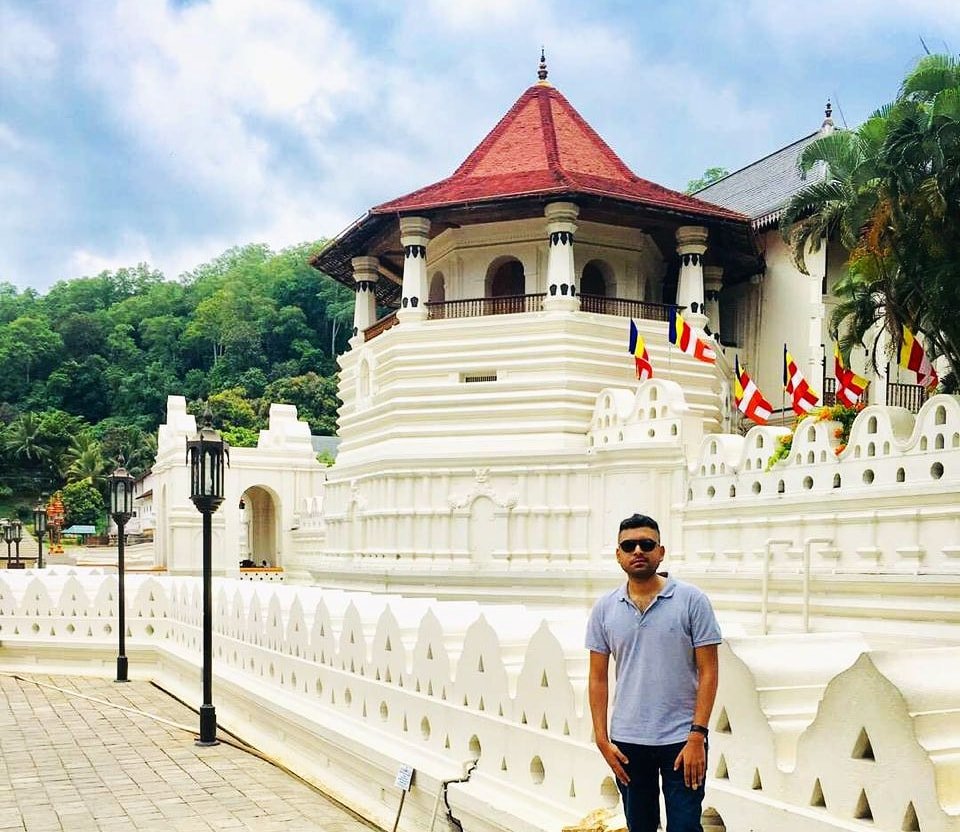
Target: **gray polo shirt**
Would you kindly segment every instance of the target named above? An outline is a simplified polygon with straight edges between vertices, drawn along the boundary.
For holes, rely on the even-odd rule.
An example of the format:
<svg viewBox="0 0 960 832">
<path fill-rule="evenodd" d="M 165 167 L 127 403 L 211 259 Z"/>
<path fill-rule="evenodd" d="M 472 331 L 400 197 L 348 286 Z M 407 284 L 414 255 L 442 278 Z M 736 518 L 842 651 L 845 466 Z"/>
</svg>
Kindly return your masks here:
<svg viewBox="0 0 960 832">
<path fill-rule="evenodd" d="M 629 598 L 626 583 L 598 600 L 589 617 L 585 642 L 588 650 L 614 656 L 617 680 L 610 731 L 611 740 L 644 745 L 663 745 L 685 742 L 694 712 L 698 677 L 693 648 L 722 642 L 720 630 L 707 595 L 694 586 L 670 578 L 646 611 L 641 613 Z"/>
</svg>

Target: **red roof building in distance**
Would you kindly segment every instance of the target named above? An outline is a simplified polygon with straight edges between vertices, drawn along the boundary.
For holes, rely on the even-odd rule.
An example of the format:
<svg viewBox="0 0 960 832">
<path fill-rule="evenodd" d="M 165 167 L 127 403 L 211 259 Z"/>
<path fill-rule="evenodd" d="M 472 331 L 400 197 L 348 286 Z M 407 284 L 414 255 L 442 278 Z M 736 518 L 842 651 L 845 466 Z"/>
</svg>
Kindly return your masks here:
<svg viewBox="0 0 960 832">
<path fill-rule="evenodd" d="M 546 64 L 541 55 L 539 80 L 526 90 L 491 131 L 448 178 L 376 206 L 343 232 L 312 260 L 313 265 L 347 285 L 354 286 L 349 260 L 355 256 L 379 256 L 384 270 L 401 272 L 403 255 L 398 238 L 397 218 L 418 215 L 431 220 L 431 237 L 447 229 L 476 223 L 542 217 L 546 203 L 564 200 L 577 203 L 581 220 L 640 228 L 654 239 L 665 253 L 673 251 L 676 227 L 691 224 L 708 227 L 713 250 L 724 255 L 729 280 L 758 272 L 759 254 L 746 216 L 662 186 L 635 175 L 561 93 L 547 79 Z M 394 287 L 381 280 L 376 291 L 379 303 L 396 302 Z"/>
</svg>

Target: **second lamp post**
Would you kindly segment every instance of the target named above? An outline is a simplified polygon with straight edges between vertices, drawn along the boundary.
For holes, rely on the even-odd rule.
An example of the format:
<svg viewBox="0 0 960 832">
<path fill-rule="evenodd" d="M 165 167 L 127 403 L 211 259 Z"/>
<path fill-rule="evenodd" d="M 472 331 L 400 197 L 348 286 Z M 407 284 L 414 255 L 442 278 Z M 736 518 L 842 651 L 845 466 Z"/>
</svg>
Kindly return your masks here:
<svg viewBox="0 0 960 832">
<path fill-rule="evenodd" d="M 107 478 L 109 493 L 109 506 L 111 515 L 117 526 L 118 552 L 118 575 L 119 583 L 118 598 L 119 620 L 119 638 L 116 682 L 128 682 L 128 663 L 125 651 L 125 587 L 124 562 L 125 526 L 133 514 L 133 487 L 134 479 L 123 467 L 124 460 L 122 456 L 118 459 L 117 468 Z"/>
<path fill-rule="evenodd" d="M 204 413 L 202 426 L 194 438 L 187 441 L 187 453 L 191 474 L 190 497 L 198 511 L 202 514 L 203 578 L 203 702 L 200 709 L 200 733 L 197 745 L 205 746 L 217 744 L 216 733 L 216 716 L 212 698 L 212 516 L 224 500 L 224 463 L 229 464 L 229 448 L 212 425 L 212 415 L 208 406 Z"/>
<path fill-rule="evenodd" d="M 47 529 L 47 511 L 41 496 L 33 511 L 34 519 L 34 528 L 38 541 L 38 557 L 37 568 L 41 569 L 44 568 L 43 553 L 43 537 Z"/>
</svg>

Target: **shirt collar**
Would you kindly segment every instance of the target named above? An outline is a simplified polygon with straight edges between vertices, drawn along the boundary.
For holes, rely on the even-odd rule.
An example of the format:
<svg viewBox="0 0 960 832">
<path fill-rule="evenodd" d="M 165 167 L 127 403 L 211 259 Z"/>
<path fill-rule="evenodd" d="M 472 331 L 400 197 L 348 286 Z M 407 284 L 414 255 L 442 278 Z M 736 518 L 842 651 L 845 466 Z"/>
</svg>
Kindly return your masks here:
<svg viewBox="0 0 960 832">
<path fill-rule="evenodd" d="M 667 582 L 657 595 L 656 598 L 668 598 L 674 595 L 676 584 L 676 580 L 667 573 L 657 573 L 667 578 Z M 631 603 L 628 590 L 628 584 L 626 581 L 621 587 L 619 596 L 619 600 Z"/>
</svg>

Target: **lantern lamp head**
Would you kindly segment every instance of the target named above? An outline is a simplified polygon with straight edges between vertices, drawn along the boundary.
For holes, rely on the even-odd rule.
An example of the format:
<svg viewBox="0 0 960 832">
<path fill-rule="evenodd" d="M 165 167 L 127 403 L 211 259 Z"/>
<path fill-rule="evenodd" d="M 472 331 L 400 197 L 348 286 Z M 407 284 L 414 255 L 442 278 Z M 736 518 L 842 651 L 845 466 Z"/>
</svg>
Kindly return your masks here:
<svg viewBox="0 0 960 832">
<path fill-rule="evenodd" d="M 119 524 L 125 523 L 133 514 L 133 490 L 134 478 L 124 469 L 124 459 L 122 454 L 118 457 L 116 469 L 107 477 L 109 493 L 109 503 L 110 513 L 114 520 Z"/>
<path fill-rule="evenodd" d="M 47 526 L 47 510 L 41 498 L 38 502 L 34 509 L 34 529 L 37 534 L 42 535 L 46 532 Z"/>
<path fill-rule="evenodd" d="M 191 485 L 190 498 L 200 512 L 216 512 L 224 498 L 224 466 L 229 464 L 229 446 L 214 428 L 212 422 L 212 414 L 207 404 L 202 419 L 202 425 L 193 439 L 187 441 L 187 458 L 191 472 Z"/>
</svg>

